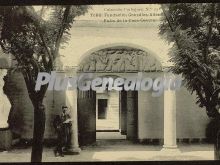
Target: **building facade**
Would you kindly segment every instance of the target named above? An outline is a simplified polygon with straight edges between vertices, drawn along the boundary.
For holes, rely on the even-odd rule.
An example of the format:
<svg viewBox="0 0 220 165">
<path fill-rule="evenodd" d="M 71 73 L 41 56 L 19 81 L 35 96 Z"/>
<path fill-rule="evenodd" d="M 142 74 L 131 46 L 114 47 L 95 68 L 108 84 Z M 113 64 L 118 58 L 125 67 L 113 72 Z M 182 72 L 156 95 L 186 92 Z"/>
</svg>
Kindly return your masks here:
<svg viewBox="0 0 220 165">
<path fill-rule="evenodd" d="M 190 93 L 183 84 L 178 91 L 166 90 L 158 97 L 152 97 L 152 91 L 106 91 L 102 92 L 86 91 L 47 91 L 44 101 L 46 108 L 46 122 L 45 139 L 51 139 L 55 138 L 55 132 L 52 122 L 55 116 L 61 113 L 61 106 L 66 105 L 70 108 L 73 119 L 73 132 L 72 143 L 76 148 L 80 145 L 88 145 L 96 141 L 96 130 L 117 130 L 129 140 L 143 142 L 149 140 L 156 139 L 161 140 L 164 147 L 171 148 L 177 147 L 177 140 L 188 139 L 202 139 L 206 138 L 206 128 L 209 120 L 204 109 L 200 108 L 196 104 L 196 95 Z M 64 49 L 59 50 L 61 55 L 56 62 L 57 73 L 61 76 L 70 76 L 88 72 L 100 77 L 121 77 L 125 78 L 137 75 L 138 72 L 142 72 L 144 77 L 156 78 L 159 77 L 165 77 L 171 74 L 166 70 L 171 65 L 168 54 L 170 46 L 166 41 L 159 36 L 159 26 L 162 13 L 159 5 L 151 5 L 134 5 L 133 7 L 126 5 L 101 5 L 93 6 L 89 10 L 87 14 L 76 19 L 70 32 L 71 37 Z M 9 121 L 12 132 L 19 135 L 21 139 L 31 139 L 33 127 L 33 107 L 29 99 L 23 77 L 19 72 L 9 73 L 7 84 L 7 91 L 12 107 L 9 117 Z M 102 122 L 106 119 L 112 124 L 110 128 Z M 117 121 L 118 123 L 111 122 L 111 120 Z"/>
</svg>

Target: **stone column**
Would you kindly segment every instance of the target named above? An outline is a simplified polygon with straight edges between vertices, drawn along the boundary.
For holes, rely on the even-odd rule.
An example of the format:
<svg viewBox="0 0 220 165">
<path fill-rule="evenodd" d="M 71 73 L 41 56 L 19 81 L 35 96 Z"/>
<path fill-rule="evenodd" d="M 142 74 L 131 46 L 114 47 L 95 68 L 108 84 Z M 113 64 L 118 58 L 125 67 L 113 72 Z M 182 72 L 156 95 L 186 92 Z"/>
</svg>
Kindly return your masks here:
<svg viewBox="0 0 220 165">
<path fill-rule="evenodd" d="M 79 154 L 81 151 L 80 147 L 79 149 L 78 136 L 78 123 L 77 106 L 77 89 L 73 90 L 66 90 L 66 104 L 68 107 L 69 108 L 72 121 L 72 127 L 71 133 L 72 131 L 71 138 L 71 142 L 70 146 L 67 150 L 67 154 Z"/>
<path fill-rule="evenodd" d="M 164 90 L 164 141 L 163 150 L 166 150 L 175 151 L 175 153 L 179 153 L 177 151 L 177 145 L 176 140 L 177 142 L 176 135 L 176 98 L 175 89 L 172 90 L 172 87 L 170 88 L 172 85 L 172 81 L 169 81 L 169 87 L 166 87 L 168 88 Z M 172 74 L 169 74 L 165 75 L 166 81 L 170 80 L 168 79 L 170 78 L 174 78 L 176 77 Z"/>
<path fill-rule="evenodd" d="M 177 148 L 176 141 L 176 98 L 175 91 L 169 90 L 165 90 L 164 93 L 164 143 L 163 147 L 166 148 Z"/>
</svg>

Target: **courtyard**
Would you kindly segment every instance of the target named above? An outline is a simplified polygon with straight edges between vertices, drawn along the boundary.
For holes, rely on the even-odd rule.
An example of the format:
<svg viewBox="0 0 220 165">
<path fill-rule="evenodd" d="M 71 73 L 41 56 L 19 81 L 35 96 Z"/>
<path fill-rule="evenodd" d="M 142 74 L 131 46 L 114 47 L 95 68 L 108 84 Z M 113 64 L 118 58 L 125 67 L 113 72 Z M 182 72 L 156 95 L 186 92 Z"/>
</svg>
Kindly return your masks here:
<svg viewBox="0 0 220 165">
<path fill-rule="evenodd" d="M 55 157 L 53 151 L 54 147 L 45 147 L 43 153 L 43 162 L 75 162 L 112 161 L 159 161 L 182 160 L 214 160 L 214 150 L 212 144 L 198 143 L 193 143 L 189 144 L 186 143 L 178 144 L 178 148 L 179 152 L 174 151 L 170 153 L 171 152 L 162 151 L 162 145 L 145 144 L 135 143 L 122 139 L 102 139 L 98 140 L 98 138 L 93 145 L 82 147 L 82 151 L 81 151 L 80 155 L 66 155 L 63 157 Z M 24 148 L 15 147 L 9 151 L 0 152 L 0 162 L 29 162 L 31 155 L 31 146 Z"/>
</svg>

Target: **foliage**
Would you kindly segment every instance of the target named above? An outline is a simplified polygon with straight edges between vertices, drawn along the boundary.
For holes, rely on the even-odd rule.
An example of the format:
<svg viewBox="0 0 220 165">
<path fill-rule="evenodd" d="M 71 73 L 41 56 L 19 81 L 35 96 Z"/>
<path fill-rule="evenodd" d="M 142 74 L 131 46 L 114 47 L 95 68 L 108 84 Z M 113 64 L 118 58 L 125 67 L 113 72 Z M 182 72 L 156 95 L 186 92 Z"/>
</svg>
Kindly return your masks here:
<svg viewBox="0 0 220 165">
<path fill-rule="evenodd" d="M 34 7 L 30 6 L 9 6 L 5 7 L 0 7 L 0 28 L 1 32 L 0 37 L 0 43 L 2 48 L 5 53 L 9 53 L 13 55 L 18 63 L 18 67 L 22 70 L 30 96 L 32 101 L 36 98 L 43 98 L 46 90 L 46 85 L 42 91 L 34 91 L 35 83 L 38 73 L 39 72 L 49 72 L 53 70 L 55 58 L 58 56 L 59 49 L 61 44 L 67 43 L 68 39 L 70 35 L 68 31 L 70 30 L 74 21 L 74 18 L 83 14 L 87 11 L 88 6 L 53 6 L 47 7 L 51 11 L 48 19 L 43 19 L 43 11 L 45 7 L 44 5 L 39 13 L 35 11 Z M 38 95 L 40 97 L 35 97 Z"/>
<path fill-rule="evenodd" d="M 178 3 L 176 4 L 170 4 L 162 5 L 164 16 L 160 25 L 160 35 L 164 37 L 169 43 L 173 43 L 170 53 L 170 61 L 174 64 L 171 68 L 172 73 L 180 74 L 184 77 L 184 82 L 189 91 L 197 93 L 197 104 L 201 107 L 205 107 L 209 117 L 216 118 L 220 117 L 219 111 L 220 109 L 220 3 L 213 4 L 215 3 L 189 3 Z"/>
<path fill-rule="evenodd" d="M 33 6 L 0 6 L 0 44 L 4 52 L 8 54 L 12 54 L 15 58 L 17 62 L 17 68 L 21 70 L 26 84 L 30 99 L 34 107 L 34 122 L 33 139 L 31 159 L 32 162 L 39 162 L 42 160 L 43 144 L 43 139 L 45 127 L 45 108 L 43 104 L 43 99 L 48 85 L 44 85 L 39 91 L 35 91 L 35 86 L 37 78 L 39 72 L 51 72 L 54 68 L 55 59 L 59 54 L 60 47 L 67 42 L 70 36 L 69 32 L 76 17 L 84 14 L 87 10 L 88 6 L 42 6 L 41 12 L 37 12 Z M 50 13 L 49 18 L 45 19 L 46 11 L 50 9 Z"/>
</svg>

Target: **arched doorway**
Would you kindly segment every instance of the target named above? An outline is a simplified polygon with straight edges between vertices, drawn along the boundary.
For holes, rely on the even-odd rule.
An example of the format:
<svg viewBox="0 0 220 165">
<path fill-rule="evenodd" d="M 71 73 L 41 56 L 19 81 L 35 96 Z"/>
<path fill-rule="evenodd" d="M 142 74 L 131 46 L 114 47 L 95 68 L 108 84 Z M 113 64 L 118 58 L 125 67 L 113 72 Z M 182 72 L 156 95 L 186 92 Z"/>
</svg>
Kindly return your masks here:
<svg viewBox="0 0 220 165">
<path fill-rule="evenodd" d="M 131 76 L 140 72 L 162 72 L 162 66 L 160 62 L 153 56 L 149 53 L 141 49 L 131 47 L 123 46 L 116 46 L 102 49 L 96 51 L 83 58 L 78 67 L 78 73 L 92 73 L 99 78 L 100 76 L 123 77 Z M 79 140 L 80 145 L 85 145 L 90 144 L 96 141 L 96 123 L 97 115 L 96 111 L 97 107 L 97 101 L 96 97 L 97 95 L 95 91 L 89 90 L 91 91 L 78 91 L 77 101 L 78 111 L 78 118 Z M 119 104 L 118 110 L 119 114 L 119 130 L 122 135 L 126 135 L 126 139 L 136 141 L 138 137 L 138 91 L 125 91 L 123 90 L 119 92 L 119 96 L 118 100 Z M 107 100 L 100 100 L 100 107 L 102 103 L 102 111 L 104 111 L 107 106 Z M 105 116 L 105 112 L 102 115 L 101 117 Z"/>
</svg>

